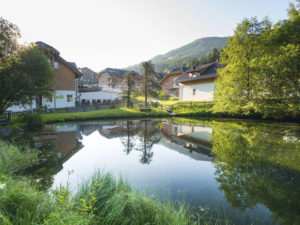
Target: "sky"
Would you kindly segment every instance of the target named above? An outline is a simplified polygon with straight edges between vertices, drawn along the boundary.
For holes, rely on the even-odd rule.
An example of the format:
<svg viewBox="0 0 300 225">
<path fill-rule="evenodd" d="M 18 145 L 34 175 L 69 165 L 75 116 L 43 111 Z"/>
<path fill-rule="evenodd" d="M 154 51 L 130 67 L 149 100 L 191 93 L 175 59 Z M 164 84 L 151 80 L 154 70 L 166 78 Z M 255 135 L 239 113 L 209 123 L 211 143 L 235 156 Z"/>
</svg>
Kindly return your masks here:
<svg viewBox="0 0 300 225">
<path fill-rule="evenodd" d="M 289 2 L 296 2 L 292 0 L 0 0 L 0 16 L 17 25 L 21 31 L 22 37 L 18 42 L 22 43 L 29 43 L 37 41 L 42 41 L 56 48 L 64 59 L 75 62 L 80 67 L 88 67 L 98 72 L 108 67 L 117 68 L 122 68 L 148 60 L 157 55 L 162 54 L 191 42 L 199 38 L 215 36 L 223 37 L 232 35 L 237 24 L 244 19 L 256 16 L 260 19 L 267 17 L 275 22 L 286 18 Z"/>
</svg>

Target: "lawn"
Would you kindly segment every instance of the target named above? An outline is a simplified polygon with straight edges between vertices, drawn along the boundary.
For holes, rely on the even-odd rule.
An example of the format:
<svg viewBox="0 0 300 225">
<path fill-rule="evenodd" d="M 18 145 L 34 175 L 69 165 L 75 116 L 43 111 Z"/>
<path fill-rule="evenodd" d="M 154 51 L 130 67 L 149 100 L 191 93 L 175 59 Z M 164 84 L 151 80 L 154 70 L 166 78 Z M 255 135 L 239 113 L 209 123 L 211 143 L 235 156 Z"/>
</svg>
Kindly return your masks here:
<svg viewBox="0 0 300 225">
<path fill-rule="evenodd" d="M 169 114 L 165 111 L 160 109 L 152 108 L 152 110 L 148 112 L 141 112 L 138 107 L 133 107 L 135 108 L 125 108 L 111 109 L 95 111 L 86 112 L 68 113 L 43 114 L 41 116 L 44 123 L 62 122 L 67 121 L 79 121 L 83 120 L 100 119 L 104 119 L 125 118 L 130 118 L 135 117 L 133 118 L 156 117 L 163 117 L 168 115 Z"/>
</svg>

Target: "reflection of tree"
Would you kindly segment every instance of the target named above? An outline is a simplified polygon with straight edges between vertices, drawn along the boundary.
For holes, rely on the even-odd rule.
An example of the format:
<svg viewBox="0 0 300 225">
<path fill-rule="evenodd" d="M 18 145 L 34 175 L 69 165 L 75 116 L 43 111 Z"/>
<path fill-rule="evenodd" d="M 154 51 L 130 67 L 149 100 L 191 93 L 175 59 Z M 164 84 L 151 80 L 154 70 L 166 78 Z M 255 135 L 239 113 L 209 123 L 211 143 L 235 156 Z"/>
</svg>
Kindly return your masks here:
<svg viewBox="0 0 300 225">
<path fill-rule="evenodd" d="M 158 143 L 161 137 L 159 131 L 156 127 L 154 123 L 147 121 L 142 121 L 143 125 L 142 133 L 140 135 L 139 142 L 141 143 L 137 144 L 137 145 L 135 149 L 142 152 L 141 159 L 140 157 L 140 162 L 143 164 L 149 164 L 151 161 L 153 156 L 153 152 L 151 151 L 153 144 Z"/>
<path fill-rule="evenodd" d="M 129 154 L 132 150 L 134 147 L 134 137 L 133 137 L 135 129 L 134 130 L 132 125 L 133 125 L 132 121 L 126 121 L 126 129 L 125 133 L 122 138 L 121 136 L 121 141 L 124 146 L 125 149 L 124 149 L 127 154 Z"/>
<path fill-rule="evenodd" d="M 300 168 L 299 164 L 300 160 L 300 141 L 295 138 L 289 138 L 283 134 L 288 132 L 283 129 L 274 131 L 274 127 L 268 126 L 256 126 L 248 127 L 231 123 L 215 123 L 213 127 L 214 132 L 213 135 L 213 153 L 216 155 L 215 162 L 217 170 L 217 181 L 221 183 L 220 187 L 225 193 L 227 199 L 235 208 L 244 209 L 248 207 L 253 208 L 259 203 L 267 207 L 272 211 L 274 219 L 278 220 L 283 224 L 297 224 L 300 220 L 300 197 Z"/>
</svg>

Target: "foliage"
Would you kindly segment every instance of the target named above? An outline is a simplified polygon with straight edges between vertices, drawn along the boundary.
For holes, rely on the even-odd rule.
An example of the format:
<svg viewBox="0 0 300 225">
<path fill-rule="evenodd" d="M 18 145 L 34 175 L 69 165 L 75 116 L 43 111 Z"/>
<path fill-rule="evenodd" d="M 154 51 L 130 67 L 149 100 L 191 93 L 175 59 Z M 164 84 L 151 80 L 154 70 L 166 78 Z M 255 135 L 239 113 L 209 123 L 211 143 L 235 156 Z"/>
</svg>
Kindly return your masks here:
<svg viewBox="0 0 300 225">
<path fill-rule="evenodd" d="M 84 199 L 85 202 L 93 201 L 95 218 L 94 216 L 94 224 L 125 224 L 123 225 L 135 224 L 192 224 L 192 222 L 189 218 L 185 206 L 181 204 L 175 207 L 175 205 L 169 201 L 166 201 L 162 203 L 158 200 L 154 200 L 137 192 L 133 192 L 131 187 L 121 179 L 117 183 L 110 174 L 100 175 L 102 174 L 95 174 L 91 180 L 82 185 L 75 197 L 76 202 Z M 90 193 L 94 193 L 95 199 L 93 200 Z"/>
<path fill-rule="evenodd" d="M 38 154 L 37 150 L 26 147 L 19 148 L 13 145 L 6 142 L 0 141 L 0 174 L 8 174 L 10 175 L 25 169 L 26 168 L 38 162 Z"/>
<path fill-rule="evenodd" d="M 217 61 L 219 57 L 221 50 L 216 47 L 214 47 L 211 52 L 208 52 L 206 56 L 202 56 L 198 59 L 196 58 L 188 59 L 184 60 L 181 64 L 182 67 L 190 67 L 199 66 L 199 65 L 211 63 Z"/>
<path fill-rule="evenodd" d="M 148 105 L 148 103 L 147 98 L 150 96 L 155 96 L 157 92 L 158 91 L 162 88 L 161 87 L 158 82 L 155 76 L 154 65 L 150 62 L 152 61 L 147 61 L 142 63 L 143 72 L 142 73 L 142 81 L 140 87 L 140 92 L 144 94 L 145 98 L 145 107 L 149 106 Z"/>
<path fill-rule="evenodd" d="M 126 72 L 124 76 L 123 77 L 122 84 L 121 82 L 121 87 L 123 98 L 126 98 L 127 100 L 127 106 L 128 108 L 131 107 L 131 98 L 132 92 L 136 90 L 136 85 L 137 79 L 139 75 L 135 72 L 131 71 L 132 72 Z"/>
<path fill-rule="evenodd" d="M 9 107 L 15 104 L 22 104 L 20 105 L 29 104 L 32 102 L 33 97 L 38 95 L 49 96 L 52 92 L 53 88 L 53 84 L 50 82 L 54 75 L 54 71 L 50 64 L 49 64 L 47 56 L 37 47 L 32 45 L 33 46 L 25 47 L 21 48 L 18 52 L 10 55 L 6 57 L 1 58 L 0 63 L 0 115 Z"/>
<path fill-rule="evenodd" d="M 204 103 L 206 104 L 201 103 L 199 104 L 195 103 L 191 105 L 192 104 L 189 103 L 185 104 L 173 105 L 172 110 L 172 112 L 177 114 L 184 115 L 190 115 L 207 116 L 211 116 L 212 114 L 212 109 L 213 103 Z"/>
<path fill-rule="evenodd" d="M 40 114 L 37 114 L 28 113 L 21 115 L 20 120 L 23 123 L 25 123 L 27 128 L 30 129 L 41 129 L 43 126 L 43 122 Z"/>
<path fill-rule="evenodd" d="M 265 118 L 280 118 L 291 117 L 295 118 L 300 115 L 300 95 L 299 88 L 300 66 L 299 62 L 300 52 L 300 32 L 299 28 L 300 24 L 300 18 L 299 7 L 297 10 L 292 3 L 289 12 L 289 18 L 274 25 L 268 20 L 259 21 L 255 18 L 245 20 L 237 26 L 234 36 L 227 41 L 228 47 L 224 48 L 221 54 L 221 64 L 228 65 L 218 71 L 219 75 L 216 84 L 215 99 L 218 101 L 214 108 L 214 112 L 225 112 L 229 114 L 255 115 Z"/>
<path fill-rule="evenodd" d="M 3 57 L 10 55 L 16 52 L 17 48 L 18 48 L 17 39 L 18 38 L 20 37 L 20 33 L 18 27 L 15 25 L 6 20 L 1 17 L 0 18 L 0 59 Z"/>
<path fill-rule="evenodd" d="M 230 123 L 232 122 L 222 123 L 215 122 L 212 124 L 213 132 L 213 152 L 216 156 L 214 161 L 217 169 L 217 180 L 220 184 L 220 189 L 223 190 L 228 201 L 236 208 L 243 210 L 247 208 L 253 208 L 260 203 L 271 210 L 274 220 L 278 220 L 279 224 L 297 224 L 300 219 L 299 215 L 300 205 L 298 196 L 299 192 L 300 170 L 299 164 L 300 156 L 300 143 L 298 139 L 296 131 L 285 126 L 274 126 L 269 124 L 245 123 L 241 122 Z"/>
</svg>

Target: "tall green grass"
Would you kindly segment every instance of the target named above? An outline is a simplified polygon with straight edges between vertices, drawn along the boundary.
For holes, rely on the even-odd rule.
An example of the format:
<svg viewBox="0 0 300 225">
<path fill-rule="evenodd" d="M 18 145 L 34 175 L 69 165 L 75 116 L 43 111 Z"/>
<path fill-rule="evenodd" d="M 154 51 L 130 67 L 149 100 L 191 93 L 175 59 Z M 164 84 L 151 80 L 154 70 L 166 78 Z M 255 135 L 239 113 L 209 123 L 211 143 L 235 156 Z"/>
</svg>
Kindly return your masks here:
<svg viewBox="0 0 300 225">
<path fill-rule="evenodd" d="M 21 148 L 4 141 L 0 141 L 0 174 L 7 174 L 11 175 L 32 165 L 38 162 L 38 152 L 37 150 L 26 147 Z"/>
<path fill-rule="evenodd" d="M 107 173 L 103 175 L 96 173 L 92 178 L 90 182 L 88 182 L 81 186 L 75 197 L 76 202 L 82 201 L 85 202 L 93 202 L 89 213 L 93 213 L 95 224 L 120 224 L 124 225 L 137 224 L 150 224 L 163 225 L 171 224 L 169 225 L 178 224 L 193 224 L 187 212 L 187 206 L 181 203 L 175 204 L 168 200 L 162 202 L 157 199 L 153 199 L 146 195 L 141 194 L 137 191 L 133 191 L 131 187 L 121 178 L 117 183 L 111 174 Z"/>
</svg>

